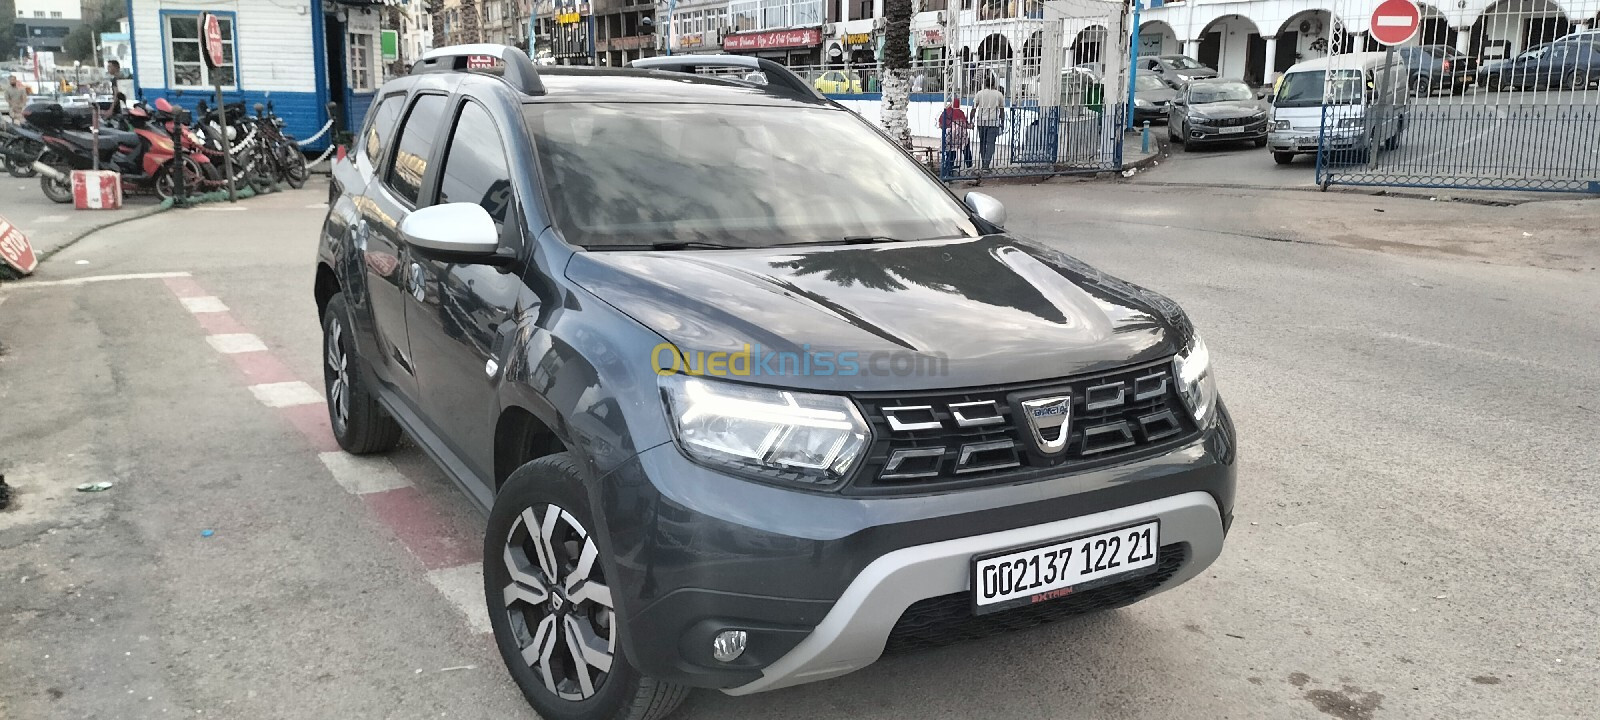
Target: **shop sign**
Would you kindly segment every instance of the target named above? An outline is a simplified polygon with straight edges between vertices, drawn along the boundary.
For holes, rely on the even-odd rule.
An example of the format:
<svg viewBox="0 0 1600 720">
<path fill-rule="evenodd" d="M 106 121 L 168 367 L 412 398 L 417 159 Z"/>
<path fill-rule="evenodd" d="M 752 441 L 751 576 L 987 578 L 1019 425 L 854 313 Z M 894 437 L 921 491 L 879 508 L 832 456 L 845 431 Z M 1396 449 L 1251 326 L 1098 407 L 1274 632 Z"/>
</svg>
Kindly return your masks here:
<svg viewBox="0 0 1600 720">
<path fill-rule="evenodd" d="M 844 35 L 844 44 L 851 46 L 870 45 L 872 42 L 872 35 L 869 33 L 854 33 Z"/>
<path fill-rule="evenodd" d="M 814 46 L 821 42 L 821 28 L 804 28 L 797 29 L 729 35 L 724 38 L 723 47 L 727 50 L 763 50 Z"/>
<path fill-rule="evenodd" d="M 704 44 L 704 37 L 703 33 L 686 33 L 678 36 L 679 40 L 679 47 L 694 47 Z"/>
<path fill-rule="evenodd" d="M 939 28 L 920 30 L 919 39 L 919 47 L 940 47 L 944 46 L 944 41 L 943 30 Z"/>
<path fill-rule="evenodd" d="M 565 12 L 556 15 L 556 20 L 558 24 L 574 24 L 580 22 L 582 19 L 582 15 L 577 12 Z"/>
</svg>

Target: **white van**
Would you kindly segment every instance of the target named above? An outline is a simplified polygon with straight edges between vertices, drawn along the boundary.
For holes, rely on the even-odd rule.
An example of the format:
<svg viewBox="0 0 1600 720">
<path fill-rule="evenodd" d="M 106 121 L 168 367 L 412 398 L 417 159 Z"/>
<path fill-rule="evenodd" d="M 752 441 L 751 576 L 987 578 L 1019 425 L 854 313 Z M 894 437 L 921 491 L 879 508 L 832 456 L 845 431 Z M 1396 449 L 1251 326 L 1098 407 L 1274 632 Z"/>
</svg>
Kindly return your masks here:
<svg viewBox="0 0 1600 720">
<path fill-rule="evenodd" d="M 1289 164 L 1296 154 L 1317 153 L 1325 114 L 1328 129 L 1323 147 L 1334 152 L 1333 157 L 1359 161 L 1375 149 L 1392 149 L 1398 144 L 1408 111 L 1408 70 L 1399 56 L 1389 59 L 1384 52 L 1362 52 L 1321 58 L 1296 64 L 1283 75 L 1273 93 L 1268 145 L 1277 164 Z"/>
</svg>

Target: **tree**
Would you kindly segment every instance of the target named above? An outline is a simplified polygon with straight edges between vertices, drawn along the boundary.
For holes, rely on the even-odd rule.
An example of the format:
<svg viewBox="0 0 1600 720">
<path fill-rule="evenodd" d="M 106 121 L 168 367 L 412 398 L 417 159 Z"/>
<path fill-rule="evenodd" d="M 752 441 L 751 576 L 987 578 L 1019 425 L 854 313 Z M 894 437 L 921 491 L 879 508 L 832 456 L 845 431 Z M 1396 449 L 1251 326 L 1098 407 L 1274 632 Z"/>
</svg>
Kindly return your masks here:
<svg viewBox="0 0 1600 720">
<path fill-rule="evenodd" d="M 83 22 L 69 33 L 63 42 L 63 48 L 69 59 L 82 61 L 86 66 L 95 63 L 100 34 L 117 30 L 119 20 L 125 16 L 125 6 L 121 0 L 99 0 L 83 3 Z"/>
<path fill-rule="evenodd" d="M 913 146 L 908 120 L 911 54 L 910 47 L 910 25 L 913 13 L 913 0 L 885 0 L 885 23 L 882 65 L 882 121 L 888 135 L 908 150 Z"/>
</svg>

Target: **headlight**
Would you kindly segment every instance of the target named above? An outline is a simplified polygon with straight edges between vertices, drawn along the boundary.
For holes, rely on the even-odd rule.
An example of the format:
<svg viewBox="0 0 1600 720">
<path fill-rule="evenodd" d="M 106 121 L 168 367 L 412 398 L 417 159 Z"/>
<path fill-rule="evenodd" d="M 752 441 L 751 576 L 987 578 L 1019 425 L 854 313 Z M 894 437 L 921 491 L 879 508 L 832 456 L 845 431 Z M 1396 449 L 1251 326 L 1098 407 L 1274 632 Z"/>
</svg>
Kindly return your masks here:
<svg viewBox="0 0 1600 720">
<path fill-rule="evenodd" d="M 1341 118 L 1337 126 L 1339 128 L 1358 128 L 1364 126 L 1364 118 Z"/>
<path fill-rule="evenodd" d="M 1289 120 L 1273 120 L 1270 124 L 1270 129 L 1275 130 L 1288 130 L 1291 128 Z"/>
<path fill-rule="evenodd" d="M 750 473 L 764 479 L 793 482 L 811 486 L 830 486 L 844 479 L 865 452 L 870 440 L 869 428 L 852 401 L 843 397 L 740 385 L 684 375 L 663 376 L 662 385 L 678 444 L 688 456 L 701 462 Z"/>
<path fill-rule="evenodd" d="M 1136 107 L 1143 108 L 1149 108 L 1153 107 L 1151 102 L 1143 98 L 1136 98 L 1135 103 Z"/>
<path fill-rule="evenodd" d="M 1188 349 L 1175 357 L 1175 370 L 1181 395 L 1199 425 L 1204 426 L 1214 413 L 1218 399 L 1218 393 L 1211 368 L 1208 348 L 1199 335 L 1195 334 Z"/>
</svg>

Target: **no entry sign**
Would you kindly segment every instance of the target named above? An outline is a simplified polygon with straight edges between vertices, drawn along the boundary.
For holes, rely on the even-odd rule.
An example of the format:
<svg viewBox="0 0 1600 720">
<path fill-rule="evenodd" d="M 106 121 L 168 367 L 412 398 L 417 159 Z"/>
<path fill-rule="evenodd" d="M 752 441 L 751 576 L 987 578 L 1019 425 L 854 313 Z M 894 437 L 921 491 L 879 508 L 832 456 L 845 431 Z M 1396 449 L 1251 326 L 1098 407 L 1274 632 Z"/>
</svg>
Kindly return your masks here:
<svg viewBox="0 0 1600 720">
<path fill-rule="evenodd" d="M 1380 44 L 1393 46 L 1406 43 L 1416 35 L 1420 26 L 1420 12 L 1412 0 L 1384 0 L 1374 11 L 1371 17 L 1371 37 Z"/>
<path fill-rule="evenodd" d="M 17 228 L 4 219 L 0 217 L 0 262 L 13 268 L 22 275 L 30 274 L 38 264 L 33 250 L 26 236 Z"/>
<path fill-rule="evenodd" d="M 217 16 L 211 13 L 204 14 L 203 33 L 207 59 L 211 68 L 223 67 L 225 63 L 222 31 Z"/>
</svg>

